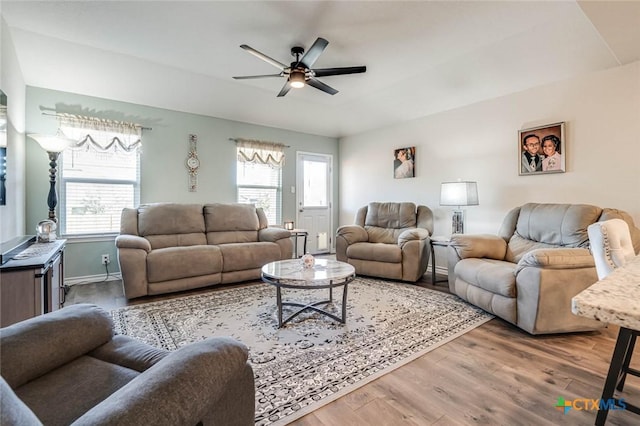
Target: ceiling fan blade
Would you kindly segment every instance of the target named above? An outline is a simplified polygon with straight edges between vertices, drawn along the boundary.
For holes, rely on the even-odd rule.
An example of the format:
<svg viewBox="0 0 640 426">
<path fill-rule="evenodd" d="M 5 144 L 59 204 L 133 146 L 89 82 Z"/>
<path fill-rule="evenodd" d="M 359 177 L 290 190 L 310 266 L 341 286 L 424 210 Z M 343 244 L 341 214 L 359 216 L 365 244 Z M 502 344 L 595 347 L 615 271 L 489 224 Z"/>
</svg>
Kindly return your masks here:
<svg viewBox="0 0 640 426">
<path fill-rule="evenodd" d="M 289 81 L 287 81 L 281 90 L 278 94 L 277 97 L 282 97 L 284 96 L 290 91 L 291 87 L 289 83 Z"/>
<path fill-rule="evenodd" d="M 316 79 L 312 77 L 311 77 L 305 82 L 309 85 L 329 94 L 334 95 L 339 91 L 335 89 Z"/>
<path fill-rule="evenodd" d="M 329 43 L 327 40 L 319 37 L 300 59 L 297 65 L 301 63 L 307 68 L 311 68 L 320 55 L 322 53 Z"/>
<path fill-rule="evenodd" d="M 256 75 L 246 76 L 234 76 L 233 78 L 237 80 L 250 79 L 268 78 L 271 77 L 281 77 L 285 74 L 281 73 L 280 73 L 278 74 Z"/>
<path fill-rule="evenodd" d="M 313 71 L 316 77 L 321 77 L 337 75 L 342 75 L 358 73 L 362 73 L 366 72 L 366 66 L 355 66 L 353 67 L 344 67 L 332 68 L 314 69 Z"/>
<path fill-rule="evenodd" d="M 243 44 L 240 47 L 248 52 L 253 55 L 272 65 L 281 70 L 284 70 L 288 66 L 254 49 L 247 45 Z"/>
</svg>

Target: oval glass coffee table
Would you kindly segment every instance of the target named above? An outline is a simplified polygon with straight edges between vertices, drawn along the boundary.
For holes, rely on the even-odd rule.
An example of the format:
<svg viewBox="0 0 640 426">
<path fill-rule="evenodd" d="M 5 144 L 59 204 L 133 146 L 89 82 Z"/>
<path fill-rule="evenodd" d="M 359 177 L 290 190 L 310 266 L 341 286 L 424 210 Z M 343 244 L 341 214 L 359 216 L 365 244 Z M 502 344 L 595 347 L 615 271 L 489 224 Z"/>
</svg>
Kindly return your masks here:
<svg viewBox="0 0 640 426">
<path fill-rule="evenodd" d="M 320 313 L 344 324 L 346 319 L 347 284 L 355 279 L 355 270 L 353 266 L 347 263 L 329 259 L 316 259 L 313 268 L 304 268 L 300 259 L 292 259 L 268 263 L 262 267 L 262 280 L 276 287 L 277 295 L 278 327 L 280 328 L 303 312 L 309 310 Z M 329 299 L 311 303 L 301 303 L 293 301 L 282 302 L 282 288 L 315 290 L 320 289 L 329 289 Z M 337 287 L 343 287 L 341 318 L 319 307 L 333 302 L 333 290 Z M 283 320 L 283 306 L 291 306 L 300 308 Z"/>
</svg>

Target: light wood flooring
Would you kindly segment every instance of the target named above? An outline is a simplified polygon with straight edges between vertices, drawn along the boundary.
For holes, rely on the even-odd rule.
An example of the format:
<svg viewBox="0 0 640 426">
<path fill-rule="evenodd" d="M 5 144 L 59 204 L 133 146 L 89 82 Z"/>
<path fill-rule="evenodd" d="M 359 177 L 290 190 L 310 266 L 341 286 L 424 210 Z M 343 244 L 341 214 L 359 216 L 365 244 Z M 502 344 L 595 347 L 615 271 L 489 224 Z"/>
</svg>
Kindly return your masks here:
<svg viewBox="0 0 640 426">
<path fill-rule="evenodd" d="M 594 332 L 544 336 L 532 336 L 499 319 L 494 319 L 411 362 L 291 423 L 298 426 L 372 425 L 594 425 L 596 411 L 571 409 L 566 415 L 555 407 L 559 397 L 569 400 L 584 399 L 599 399 L 618 330 L 615 326 Z M 171 298 L 178 295 L 168 295 L 137 299 L 128 303 L 123 295 L 120 280 L 71 286 L 65 305 L 84 302 L 95 303 L 107 309 Z M 640 425 L 640 417 L 627 411 L 618 410 L 609 412 L 607 425 Z M 640 405 L 640 379 L 629 376 L 622 397 Z M 446 283 L 431 285 L 429 273 L 417 285 L 441 291 L 447 291 Z M 636 357 L 631 365 L 640 370 L 640 357 L 636 348 Z"/>
</svg>

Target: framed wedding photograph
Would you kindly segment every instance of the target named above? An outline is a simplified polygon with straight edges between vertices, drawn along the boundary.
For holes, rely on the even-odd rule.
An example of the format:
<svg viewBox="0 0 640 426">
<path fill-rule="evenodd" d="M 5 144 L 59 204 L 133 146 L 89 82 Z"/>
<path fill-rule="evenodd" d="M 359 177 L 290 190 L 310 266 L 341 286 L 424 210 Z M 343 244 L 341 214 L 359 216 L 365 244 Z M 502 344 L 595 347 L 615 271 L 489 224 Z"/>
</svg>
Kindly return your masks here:
<svg viewBox="0 0 640 426">
<path fill-rule="evenodd" d="M 532 175 L 554 173 L 564 173 L 566 153 L 565 141 L 564 122 L 551 124 L 522 130 L 518 132 L 519 140 L 518 159 L 519 175 Z"/>
<path fill-rule="evenodd" d="M 394 178 L 397 179 L 407 178 L 411 178 L 415 177 L 415 154 L 416 146 L 412 147 L 402 148 L 394 150 L 394 163 L 393 167 L 394 171 Z"/>
</svg>

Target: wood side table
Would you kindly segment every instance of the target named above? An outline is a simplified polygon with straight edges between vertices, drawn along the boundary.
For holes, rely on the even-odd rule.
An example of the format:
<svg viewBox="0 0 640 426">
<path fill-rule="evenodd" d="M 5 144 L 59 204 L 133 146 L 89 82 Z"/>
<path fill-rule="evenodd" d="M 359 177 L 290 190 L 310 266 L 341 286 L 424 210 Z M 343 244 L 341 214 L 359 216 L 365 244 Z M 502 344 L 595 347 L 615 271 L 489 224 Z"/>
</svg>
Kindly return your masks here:
<svg viewBox="0 0 640 426">
<path fill-rule="evenodd" d="M 435 252 L 434 247 L 448 247 L 451 243 L 450 239 L 446 237 L 436 236 L 432 236 L 430 239 L 431 256 L 432 278 L 432 284 L 434 285 L 441 282 L 448 282 L 448 279 L 436 280 L 436 267 Z"/>
</svg>

